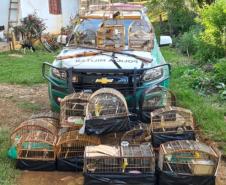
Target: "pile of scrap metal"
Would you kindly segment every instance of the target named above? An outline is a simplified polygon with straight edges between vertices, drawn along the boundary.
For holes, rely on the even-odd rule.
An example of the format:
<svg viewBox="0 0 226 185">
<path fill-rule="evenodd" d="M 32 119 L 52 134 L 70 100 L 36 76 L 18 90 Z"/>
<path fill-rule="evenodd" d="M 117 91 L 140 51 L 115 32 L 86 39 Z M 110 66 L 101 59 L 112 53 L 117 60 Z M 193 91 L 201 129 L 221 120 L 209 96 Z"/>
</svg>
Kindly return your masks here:
<svg viewBox="0 0 226 185">
<path fill-rule="evenodd" d="M 87 92 L 74 93 L 60 100 L 61 110 L 59 119 L 52 117 L 37 117 L 21 123 L 11 134 L 12 147 L 9 151 L 9 155 L 17 160 L 17 168 L 25 170 L 48 170 L 71 171 L 83 171 L 85 179 L 83 183 L 95 185 L 112 183 L 137 184 L 165 185 L 172 184 L 179 185 L 182 181 L 191 182 L 199 182 L 200 185 L 210 185 L 215 184 L 215 180 L 220 159 L 220 154 L 214 147 L 208 146 L 196 140 L 195 134 L 194 121 L 191 111 L 183 108 L 172 106 L 175 105 L 175 98 L 170 91 L 165 92 L 165 106 L 164 108 L 160 107 L 150 112 L 151 116 L 151 123 L 147 124 L 141 123 L 135 115 L 130 114 L 125 98 L 119 91 L 109 88 L 102 88 L 93 93 Z"/>
</svg>

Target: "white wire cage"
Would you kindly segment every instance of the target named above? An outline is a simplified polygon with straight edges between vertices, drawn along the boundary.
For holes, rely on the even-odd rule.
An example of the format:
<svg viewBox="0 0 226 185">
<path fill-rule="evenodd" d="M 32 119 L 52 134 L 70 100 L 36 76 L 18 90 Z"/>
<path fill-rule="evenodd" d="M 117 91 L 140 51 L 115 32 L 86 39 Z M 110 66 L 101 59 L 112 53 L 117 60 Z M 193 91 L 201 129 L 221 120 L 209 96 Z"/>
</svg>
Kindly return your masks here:
<svg viewBox="0 0 226 185">
<path fill-rule="evenodd" d="M 86 147 L 85 151 L 84 160 L 84 173 L 101 174 L 117 174 L 130 173 L 128 174 L 136 173 L 143 174 L 154 173 L 155 169 L 155 160 L 154 153 L 151 146 L 145 145 L 118 146 L 98 145 L 100 146 L 90 146 Z"/>
<path fill-rule="evenodd" d="M 160 146 L 158 166 L 161 171 L 174 173 L 179 174 L 197 176 L 216 176 L 217 174 L 218 167 L 220 162 L 220 158 L 221 154 L 220 153 L 216 148 L 197 141 L 184 140 L 182 141 L 173 141 L 165 143 Z"/>
</svg>

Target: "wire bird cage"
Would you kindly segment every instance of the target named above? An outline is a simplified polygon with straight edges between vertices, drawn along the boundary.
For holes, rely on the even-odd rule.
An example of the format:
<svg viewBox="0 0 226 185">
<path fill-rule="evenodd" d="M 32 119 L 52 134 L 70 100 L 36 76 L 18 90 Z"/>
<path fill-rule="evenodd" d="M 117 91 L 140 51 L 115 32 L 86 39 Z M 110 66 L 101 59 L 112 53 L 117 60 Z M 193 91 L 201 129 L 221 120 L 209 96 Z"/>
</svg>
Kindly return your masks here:
<svg viewBox="0 0 226 185">
<path fill-rule="evenodd" d="M 152 139 L 152 143 L 154 147 L 158 147 L 163 143 L 170 141 L 179 140 L 194 140 L 196 139 L 195 135 L 195 131 L 193 117 L 192 112 L 189 110 L 179 107 L 168 106 L 168 107 L 163 108 L 155 110 L 156 111 L 151 112 L 151 125 Z"/>
<path fill-rule="evenodd" d="M 79 134 L 79 132 L 77 131 L 72 131 L 62 134 L 59 138 L 57 144 L 57 158 L 62 159 L 62 158 L 65 159 L 73 157 L 83 157 L 84 155 L 84 151 L 86 146 L 93 145 L 98 145 L 100 144 L 100 140 L 99 138 L 94 136 L 90 136 Z"/>
<path fill-rule="evenodd" d="M 120 50 L 124 49 L 125 45 L 125 28 L 122 22 L 122 21 L 111 20 L 107 20 L 102 24 L 97 32 L 97 47 L 101 49 L 114 50 Z"/>
<path fill-rule="evenodd" d="M 22 136 L 21 138 L 18 142 L 17 146 L 17 150 L 18 156 L 17 155 L 18 160 L 22 160 L 41 161 L 55 161 L 56 157 L 56 150 L 55 146 L 57 139 L 57 137 L 47 132 L 38 131 L 34 131 Z"/>
<path fill-rule="evenodd" d="M 130 25 L 129 30 L 129 48 L 131 49 L 145 51 L 150 51 L 153 49 L 154 43 L 154 34 L 151 25 L 147 25 L 149 24 L 143 20 L 136 20 Z"/>
<path fill-rule="evenodd" d="M 86 147 L 84 157 L 84 172 L 88 174 L 123 174 L 121 173 L 130 174 L 134 173 L 139 174 L 144 174 L 153 173 L 155 170 L 155 159 L 153 151 L 151 147 L 147 145 L 121 146 L 114 146 L 100 145 L 98 146 L 90 146 Z"/>
<path fill-rule="evenodd" d="M 110 88 L 103 88 L 96 91 L 90 96 L 88 104 L 86 108 L 86 116 L 88 119 L 103 118 L 101 119 L 113 118 L 117 117 L 128 116 L 129 112 L 128 111 L 127 103 L 123 95 L 118 91 L 114 89 Z"/>
<path fill-rule="evenodd" d="M 90 93 L 81 92 L 79 93 L 74 93 L 67 96 L 60 102 L 61 111 L 60 112 L 60 123 L 61 127 L 73 127 L 76 129 L 78 129 L 82 127 L 84 122 L 85 113 L 86 105 L 87 107 L 89 96 L 90 98 Z"/>
<path fill-rule="evenodd" d="M 47 133 L 53 136 L 57 136 L 58 130 L 56 126 L 57 124 L 55 119 L 47 118 L 42 118 L 41 117 L 37 118 L 31 119 L 21 123 L 18 127 L 14 129 L 14 130 L 11 134 L 11 143 L 16 144 L 17 144 L 20 139 L 25 137 L 27 134 L 35 132 L 40 132 Z"/>
<path fill-rule="evenodd" d="M 141 102 L 140 106 L 142 111 L 149 112 L 150 112 L 156 109 L 162 108 L 168 106 L 176 106 L 176 97 L 172 91 L 164 87 L 160 86 L 157 86 L 151 89 L 148 89 L 145 93 L 145 95 L 141 101 Z M 155 69 L 158 70 L 158 68 Z"/>
<path fill-rule="evenodd" d="M 211 146 L 195 141 L 184 140 L 182 141 L 174 141 L 165 143 L 160 146 L 160 148 L 158 166 L 161 172 L 170 172 L 174 174 L 188 175 L 197 176 L 214 176 L 216 175 L 220 160 L 220 154 L 217 149 Z"/>
<path fill-rule="evenodd" d="M 139 144 L 145 143 L 150 141 L 151 137 L 150 132 L 148 126 L 148 125 L 140 123 L 140 124 L 136 126 L 130 130 L 124 133 L 121 139 L 122 142 L 126 141 L 127 142 L 130 144 L 134 145 Z"/>
<path fill-rule="evenodd" d="M 170 106 L 165 108 L 154 110 L 156 111 L 151 112 L 151 128 L 152 132 L 164 132 L 162 133 L 169 132 L 173 132 L 177 131 L 178 132 L 189 131 L 194 130 L 194 124 L 192 112 L 190 110 L 179 107 L 176 107 Z"/>
</svg>

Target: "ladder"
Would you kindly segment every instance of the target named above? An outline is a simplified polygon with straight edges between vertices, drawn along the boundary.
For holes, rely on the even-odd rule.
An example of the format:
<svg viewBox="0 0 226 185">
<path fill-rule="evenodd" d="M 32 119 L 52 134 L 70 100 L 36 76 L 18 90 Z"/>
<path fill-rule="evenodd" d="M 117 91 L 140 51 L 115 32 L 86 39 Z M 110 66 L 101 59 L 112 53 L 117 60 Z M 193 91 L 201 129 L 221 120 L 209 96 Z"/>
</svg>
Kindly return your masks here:
<svg viewBox="0 0 226 185">
<path fill-rule="evenodd" d="M 16 26 L 18 24 L 19 18 L 19 0 L 10 0 L 9 8 L 8 17 L 8 30 L 12 27 Z"/>
</svg>

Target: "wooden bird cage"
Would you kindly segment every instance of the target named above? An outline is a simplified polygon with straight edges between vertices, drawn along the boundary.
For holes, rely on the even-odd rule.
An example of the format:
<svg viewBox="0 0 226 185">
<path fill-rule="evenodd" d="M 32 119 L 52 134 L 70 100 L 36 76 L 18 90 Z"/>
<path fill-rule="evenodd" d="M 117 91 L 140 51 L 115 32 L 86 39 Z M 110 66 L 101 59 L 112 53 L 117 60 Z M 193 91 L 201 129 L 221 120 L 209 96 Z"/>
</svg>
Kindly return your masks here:
<svg viewBox="0 0 226 185">
<path fill-rule="evenodd" d="M 211 146 L 206 145 L 206 144 L 195 141 L 184 140 L 182 141 L 174 141 L 165 143 L 160 146 L 159 158 L 158 165 L 160 171 L 173 173 L 174 174 L 188 175 L 195 176 L 214 176 L 216 175 L 220 160 L 220 154 L 217 149 Z"/>
<path fill-rule="evenodd" d="M 123 24 L 107 24 L 105 21 L 100 27 L 98 31 L 97 32 L 97 47 L 101 49 L 105 49 L 114 51 L 115 50 L 123 50 L 125 46 L 125 26 L 124 28 Z M 114 22 L 113 19 L 112 22 Z"/>
<path fill-rule="evenodd" d="M 195 131 L 193 117 L 192 112 L 189 110 L 179 107 L 168 106 L 168 107 L 163 108 L 155 110 L 156 111 L 151 112 L 151 125 L 152 139 L 152 143 L 154 147 L 159 147 L 162 143 L 170 141 L 179 140 L 194 140 L 196 139 L 195 135 Z"/>
<path fill-rule="evenodd" d="M 164 87 L 160 86 L 157 86 L 153 88 L 146 91 L 142 101 L 141 102 L 140 106 L 142 111 L 150 111 L 150 112 L 156 109 L 162 108 L 168 106 L 176 106 L 176 97 L 172 91 Z"/>
<path fill-rule="evenodd" d="M 155 110 L 156 111 L 151 112 L 151 131 L 154 132 L 160 132 L 164 133 L 169 132 L 177 132 L 190 131 L 194 130 L 194 121 L 192 112 L 190 110 L 179 107 L 168 106 L 168 107 L 163 108 Z"/>
<path fill-rule="evenodd" d="M 19 143 L 17 142 L 26 135 L 30 133 L 36 132 L 40 132 L 47 133 L 53 136 L 57 136 L 58 130 L 56 126 L 56 120 L 49 118 L 40 118 L 42 117 L 38 118 L 31 119 L 21 123 L 18 127 L 14 129 L 14 130 L 11 134 L 11 143 L 15 144 Z"/>
<path fill-rule="evenodd" d="M 121 142 L 125 141 L 129 143 L 129 144 L 136 145 L 148 142 L 150 141 L 151 137 L 149 130 L 148 125 L 144 124 L 140 124 L 130 130 L 124 133 L 121 139 Z"/>
<path fill-rule="evenodd" d="M 17 155 L 18 160 L 22 160 L 41 161 L 54 161 L 56 158 L 56 150 L 55 146 L 57 139 L 57 137 L 47 132 L 37 131 L 33 132 L 31 132 L 23 136 L 18 142 L 17 146 L 17 150 L 18 156 Z"/>
<path fill-rule="evenodd" d="M 85 135 L 81 134 L 80 135 L 78 131 L 72 131 L 62 134 L 59 138 L 57 144 L 57 158 L 62 159 L 64 159 L 76 157 L 83 157 L 84 155 L 84 151 L 86 146 L 93 145 L 98 145 L 100 144 L 100 140 L 98 137 Z"/>
<path fill-rule="evenodd" d="M 86 93 L 82 92 L 80 93 L 74 93 L 67 96 L 60 102 L 60 108 L 61 106 L 60 115 L 60 123 L 61 127 L 73 127 L 79 129 L 82 127 L 84 120 L 86 107 L 88 103 L 88 100 L 90 96 L 90 93 Z"/>
<path fill-rule="evenodd" d="M 133 50 L 144 51 L 150 51 L 153 49 L 154 45 L 154 34 L 151 25 L 147 25 L 149 24 L 145 21 L 143 20 L 136 20 L 130 25 L 129 30 L 129 48 Z"/>
<path fill-rule="evenodd" d="M 84 157 L 84 172 L 88 174 L 124 174 L 122 173 L 128 174 L 135 173 L 144 174 L 153 173 L 155 170 L 155 159 L 153 151 L 151 147 L 147 145 L 122 146 L 114 146 L 100 145 L 98 146 L 90 146 L 86 147 Z"/>
<path fill-rule="evenodd" d="M 114 89 L 110 88 L 103 88 L 96 91 L 90 96 L 88 104 L 86 108 L 86 115 L 87 119 L 91 119 L 100 118 L 104 119 L 117 117 L 128 116 L 129 112 L 128 111 L 127 103 L 123 95 L 118 91 Z"/>
</svg>

